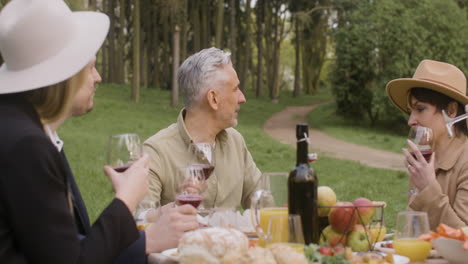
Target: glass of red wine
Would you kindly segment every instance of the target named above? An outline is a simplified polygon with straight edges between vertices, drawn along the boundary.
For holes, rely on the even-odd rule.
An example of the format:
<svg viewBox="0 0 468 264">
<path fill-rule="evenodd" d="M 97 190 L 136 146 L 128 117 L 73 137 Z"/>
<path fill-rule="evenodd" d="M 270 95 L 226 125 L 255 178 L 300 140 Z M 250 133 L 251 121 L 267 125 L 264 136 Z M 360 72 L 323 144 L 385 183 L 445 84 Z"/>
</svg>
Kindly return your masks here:
<svg viewBox="0 0 468 264">
<path fill-rule="evenodd" d="M 419 150 L 426 160 L 428 163 L 430 159 L 432 154 L 433 136 L 433 132 L 431 128 L 426 127 L 422 126 L 411 126 L 408 136 L 408 139 L 415 143 Z M 412 152 L 410 153 L 416 158 L 415 154 Z"/>
<path fill-rule="evenodd" d="M 176 196 L 175 198 L 177 206 L 178 205 L 190 204 L 197 209 L 203 200 L 202 194 L 206 189 L 206 178 L 205 173 L 203 167 L 196 165 L 192 165 L 185 167 L 179 169 L 179 174 L 175 183 Z"/>
<path fill-rule="evenodd" d="M 427 127 L 421 126 L 411 126 L 408 136 L 408 139 L 412 141 L 417 147 L 427 162 L 429 162 L 433 152 L 432 148 L 433 142 L 433 133 L 432 129 Z M 414 187 L 409 190 L 409 195 L 414 195 L 418 193 L 417 189 Z M 411 153 L 416 160 L 416 156 L 414 152 Z"/>
<path fill-rule="evenodd" d="M 189 152 L 193 154 L 192 166 L 197 166 L 203 169 L 206 181 L 211 176 L 214 170 L 215 166 L 215 144 L 209 143 L 191 143 L 189 146 Z"/>
<path fill-rule="evenodd" d="M 107 153 L 107 164 L 112 167 L 118 172 L 123 172 L 127 170 L 131 165 L 135 161 L 142 157 L 142 147 L 139 135 L 133 133 L 131 134 L 123 134 L 113 135 L 109 137 Z"/>
</svg>

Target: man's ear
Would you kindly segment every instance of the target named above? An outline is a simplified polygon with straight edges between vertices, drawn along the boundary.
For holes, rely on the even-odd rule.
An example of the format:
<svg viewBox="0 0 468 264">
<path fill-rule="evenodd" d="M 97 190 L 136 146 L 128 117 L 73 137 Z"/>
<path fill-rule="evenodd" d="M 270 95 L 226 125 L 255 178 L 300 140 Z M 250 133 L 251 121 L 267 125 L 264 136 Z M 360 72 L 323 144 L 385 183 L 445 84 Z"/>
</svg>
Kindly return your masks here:
<svg viewBox="0 0 468 264">
<path fill-rule="evenodd" d="M 207 94 L 207 99 L 208 103 L 212 109 L 217 110 L 218 110 L 219 106 L 219 93 L 217 91 L 210 89 Z"/>
<path fill-rule="evenodd" d="M 456 117 L 457 116 L 458 104 L 457 102 L 453 101 L 448 104 L 447 109 L 446 111 L 448 116 L 452 118 Z"/>
</svg>

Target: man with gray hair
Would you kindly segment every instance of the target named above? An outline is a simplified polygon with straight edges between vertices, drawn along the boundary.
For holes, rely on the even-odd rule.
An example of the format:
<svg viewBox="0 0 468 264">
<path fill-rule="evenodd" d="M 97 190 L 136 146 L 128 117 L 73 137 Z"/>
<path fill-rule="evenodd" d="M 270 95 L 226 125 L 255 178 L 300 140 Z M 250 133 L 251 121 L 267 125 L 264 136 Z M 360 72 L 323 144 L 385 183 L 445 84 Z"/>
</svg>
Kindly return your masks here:
<svg viewBox="0 0 468 264">
<path fill-rule="evenodd" d="M 239 81 L 230 59 L 230 53 L 214 48 L 208 48 L 201 51 L 187 58 L 178 70 L 177 80 L 183 95 L 185 107 L 180 112 L 177 122 L 160 131 L 145 141 L 144 149 L 150 158 L 150 189 L 148 201 L 160 201 L 162 205 L 175 201 L 176 195 L 175 190 L 181 183 L 182 179 L 178 176 L 180 168 L 193 164 L 202 164 L 214 166 L 214 171 L 207 180 L 202 204 L 205 208 L 220 207 L 237 207 L 241 205 L 245 208 L 250 207 L 250 196 L 256 189 L 262 174 L 256 166 L 241 134 L 232 127 L 236 126 L 240 105 L 246 102 L 245 96 L 239 88 Z"/>
</svg>

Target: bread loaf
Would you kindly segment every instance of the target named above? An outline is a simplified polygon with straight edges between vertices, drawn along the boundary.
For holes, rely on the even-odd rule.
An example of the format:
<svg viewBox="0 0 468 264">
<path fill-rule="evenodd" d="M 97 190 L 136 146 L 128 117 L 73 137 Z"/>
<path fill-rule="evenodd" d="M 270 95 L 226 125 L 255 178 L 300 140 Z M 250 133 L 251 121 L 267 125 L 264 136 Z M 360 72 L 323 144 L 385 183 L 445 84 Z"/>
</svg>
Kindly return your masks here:
<svg viewBox="0 0 468 264">
<path fill-rule="evenodd" d="M 205 249 L 209 254 L 220 261 L 224 255 L 242 255 L 248 250 L 248 238 L 241 232 L 235 229 L 213 227 L 211 228 L 204 228 L 189 232 L 183 235 L 179 242 L 179 246 L 178 249 L 181 255 L 186 253 L 185 249 L 195 245 Z"/>
</svg>

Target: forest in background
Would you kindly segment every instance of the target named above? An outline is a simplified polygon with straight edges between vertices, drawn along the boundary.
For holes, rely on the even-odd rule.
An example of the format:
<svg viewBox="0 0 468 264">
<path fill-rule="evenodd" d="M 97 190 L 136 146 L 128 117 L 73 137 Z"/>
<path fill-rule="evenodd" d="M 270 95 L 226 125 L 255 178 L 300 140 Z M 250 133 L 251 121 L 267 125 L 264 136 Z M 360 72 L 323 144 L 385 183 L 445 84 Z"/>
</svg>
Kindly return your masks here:
<svg viewBox="0 0 468 264">
<path fill-rule="evenodd" d="M 179 90 L 175 81 L 175 74 L 180 63 L 188 56 L 202 49 L 214 46 L 231 52 L 233 63 L 241 82 L 241 90 L 251 89 L 257 97 L 267 97 L 274 102 L 279 100 L 280 90 L 290 90 L 293 98 L 305 94 L 316 94 L 319 89 L 332 89 L 338 114 L 357 120 L 367 119 L 371 125 L 376 125 L 381 121 L 399 121 L 403 117 L 390 104 L 385 94 L 385 84 L 392 79 L 402 77 L 411 77 L 418 63 L 425 58 L 453 63 L 467 73 L 468 67 L 468 0 L 65 0 L 73 10 L 97 10 L 109 15 L 111 23 L 109 34 L 98 56 L 98 67 L 105 83 L 131 84 L 131 100 L 139 102 L 141 88 L 171 90 L 171 106 L 178 106 Z M 0 8 L 9 1 L 0 0 Z"/>
</svg>

